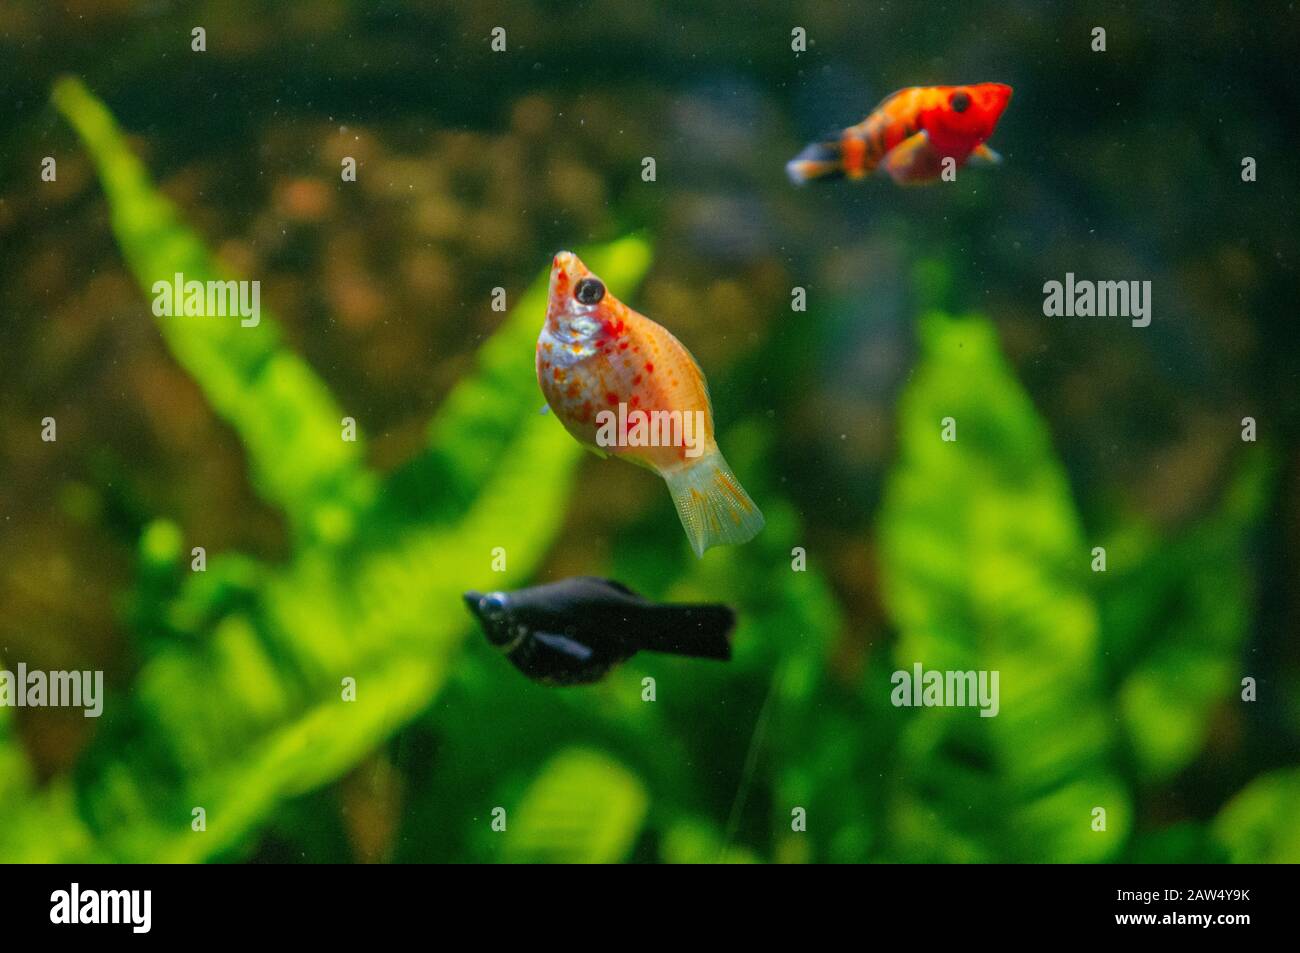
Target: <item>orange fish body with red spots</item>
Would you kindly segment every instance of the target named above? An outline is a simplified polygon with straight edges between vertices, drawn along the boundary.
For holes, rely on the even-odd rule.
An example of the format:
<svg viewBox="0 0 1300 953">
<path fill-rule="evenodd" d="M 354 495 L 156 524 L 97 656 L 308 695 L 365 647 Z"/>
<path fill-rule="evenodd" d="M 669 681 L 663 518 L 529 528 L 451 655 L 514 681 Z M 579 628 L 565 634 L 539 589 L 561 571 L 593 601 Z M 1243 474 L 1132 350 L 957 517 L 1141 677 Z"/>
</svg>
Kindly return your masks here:
<svg viewBox="0 0 1300 953">
<path fill-rule="evenodd" d="M 843 130 L 836 139 L 811 145 L 787 164 L 787 172 L 796 185 L 819 179 L 847 178 L 857 181 L 880 169 L 900 184 L 921 184 L 939 179 L 946 159 L 952 159 L 957 168 L 972 160 L 995 164 L 1001 159 L 986 143 L 1012 96 L 1011 86 L 999 83 L 983 83 L 965 86 L 907 87 L 885 98 L 861 123 Z"/>
<path fill-rule="evenodd" d="M 695 359 L 669 331 L 616 299 L 574 254 L 562 251 L 552 262 L 546 319 L 537 344 L 536 363 L 539 385 L 554 415 L 579 442 L 602 456 L 614 456 L 656 471 L 665 479 L 692 547 L 699 556 L 712 545 L 742 543 L 754 537 L 764 524 L 762 514 L 740 485 L 716 445 L 707 383 Z"/>
</svg>

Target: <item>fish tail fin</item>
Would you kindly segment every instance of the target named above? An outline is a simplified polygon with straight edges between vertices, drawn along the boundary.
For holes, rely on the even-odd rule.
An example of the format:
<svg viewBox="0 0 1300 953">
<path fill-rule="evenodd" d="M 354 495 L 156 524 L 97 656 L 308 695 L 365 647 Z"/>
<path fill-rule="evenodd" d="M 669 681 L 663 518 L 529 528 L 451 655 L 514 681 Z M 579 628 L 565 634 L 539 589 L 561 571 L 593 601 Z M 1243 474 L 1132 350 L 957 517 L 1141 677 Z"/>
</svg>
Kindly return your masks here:
<svg viewBox="0 0 1300 953">
<path fill-rule="evenodd" d="M 741 544 L 751 539 L 764 527 L 764 518 L 756 505 L 741 486 L 720 452 L 716 450 L 688 466 L 663 473 L 685 531 L 697 556 L 701 556 L 710 547 L 723 544 Z"/>
<path fill-rule="evenodd" d="M 843 165 L 843 151 L 841 142 L 837 140 L 814 143 L 808 146 L 786 165 L 786 172 L 794 185 L 802 185 L 815 180 L 829 180 L 843 177 L 845 173 Z"/>
<path fill-rule="evenodd" d="M 717 604 L 697 605 L 667 605 L 655 607 L 652 626 L 640 634 L 640 648 L 649 651 L 724 661 L 731 660 L 730 633 L 736 621 L 734 612 L 728 606 Z"/>
</svg>

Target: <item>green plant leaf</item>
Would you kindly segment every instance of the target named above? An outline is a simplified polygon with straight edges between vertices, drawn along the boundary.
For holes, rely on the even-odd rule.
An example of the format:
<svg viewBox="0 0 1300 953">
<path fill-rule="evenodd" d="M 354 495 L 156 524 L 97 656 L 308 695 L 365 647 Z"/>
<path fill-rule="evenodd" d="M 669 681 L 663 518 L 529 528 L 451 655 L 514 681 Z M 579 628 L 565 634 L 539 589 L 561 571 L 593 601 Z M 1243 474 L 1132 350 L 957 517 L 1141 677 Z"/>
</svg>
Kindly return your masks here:
<svg viewBox="0 0 1300 953">
<path fill-rule="evenodd" d="M 987 320 L 931 314 L 921 321 L 922 359 L 901 400 L 898 458 L 889 477 L 880 523 L 885 601 L 899 636 L 893 655 L 898 669 L 910 675 L 916 662 L 926 670 L 999 672 L 1000 708 L 995 717 L 981 717 L 975 707 L 907 708 L 890 808 L 893 857 L 919 861 L 1099 861 L 1115 856 L 1126 839 L 1131 811 L 1128 793 L 1111 769 L 1111 723 L 1098 686 L 1098 613 L 1087 589 L 1088 553 L 1063 469 L 1054 455 L 1045 426 L 999 350 L 995 329 Z M 1092 830 L 1092 810 L 1106 809 L 1106 831 Z M 945 417 L 956 421 L 956 440 L 940 439 Z M 878 682 L 870 691 L 888 693 L 891 685 Z"/>
<path fill-rule="evenodd" d="M 723 850 L 723 833 L 706 820 L 697 818 L 683 817 L 668 827 L 661 841 L 660 858 L 664 863 L 677 864 L 708 864 L 721 863 L 750 864 L 761 863 L 760 858 L 744 847 L 731 846 Z"/>
<path fill-rule="evenodd" d="M 573 748 L 556 754 L 527 789 L 513 815 L 508 815 L 501 859 L 513 863 L 614 863 L 625 859 L 634 843 L 645 817 L 649 799 L 640 781 L 618 762 L 600 752 Z"/>
<path fill-rule="evenodd" d="M 255 483 L 268 499 L 285 507 L 298 529 L 293 556 L 284 566 L 261 566 L 238 554 L 212 555 L 207 575 L 187 577 L 172 607 L 134 609 L 138 618 L 166 619 L 173 639 L 155 648 L 127 698 L 110 696 L 96 741 L 77 769 L 77 804 L 104 849 L 119 860 L 194 861 L 235 851 L 280 802 L 337 778 L 431 701 L 446 677 L 452 654 L 470 625 L 459 595 L 470 587 L 519 585 L 533 570 L 560 526 L 580 449 L 555 420 L 537 414 L 542 401 L 533 378 L 532 357 L 546 289 L 544 273 L 489 342 L 473 376 L 460 384 L 434 421 L 429 454 L 447 480 L 410 480 L 421 468 L 406 469 L 383 485 L 361 467 L 359 446 L 341 441 L 339 408 L 305 363 L 281 344 L 272 318 L 251 329 L 217 319 L 162 319 L 159 324 L 174 354 L 245 443 Z M 73 79 L 57 85 L 53 98 L 95 157 L 110 205 L 115 234 L 143 289 L 177 271 L 200 281 L 220 274 L 209 253 L 151 184 L 102 104 Z M 589 252 L 590 262 L 630 287 L 638 283 L 651 258 L 645 239 L 631 238 Z M 507 551 L 507 571 L 488 575 L 496 547 Z M 159 548 L 152 537 L 141 545 L 151 567 Z M 192 830 L 196 807 L 206 812 L 206 830 Z M 355 681 L 355 700 L 344 700 L 344 679 Z"/>
<path fill-rule="evenodd" d="M 1189 764 L 1203 747 L 1215 706 L 1240 690 L 1241 670 L 1238 657 L 1250 624 L 1254 576 L 1249 553 L 1253 532 L 1272 493 L 1275 460 L 1263 445 L 1250 452 L 1214 514 L 1170 541 L 1133 519 L 1126 520 L 1123 532 L 1107 543 L 1108 571 L 1102 578 L 1101 601 L 1108 660 L 1117 683 L 1119 709 L 1139 776 L 1146 783 L 1166 779 Z"/>
<path fill-rule="evenodd" d="M 20 739 L 17 735 L 11 708 L 7 706 L 0 706 L 0 805 L 17 800 L 29 792 L 32 781 L 30 765 Z"/>
<path fill-rule="evenodd" d="M 37 789 L 29 760 L 17 732 L 11 708 L 0 705 L 0 863 L 67 862 L 103 859 L 94 848 L 88 831 L 77 815 L 70 785 L 64 779 L 58 780 L 41 790 Z"/>
<path fill-rule="evenodd" d="M 175 644 L 152 659 L 139 675 L 127 713 L 106 718 L 109 736 L 83 768 L 82 804 L 94 827 L 120 857 L 195 861 L 234 847 L 280 800 L 334 779 L 430 702 L 446 675 L 450 656 L 471 622 L 459 602 L 466 589 L 520 584 L 531 573 L 560 527 L 579 448 L 556 421 L 538 415 L 534 398 L 519 392 L 513 400 L 491 402 L 491 419 L 507 442 L 478 449 L 495 459 L 471 504 L 454 523 L 363 519 L 351 546 L 305 548 L 284 568 L 267 570 L 250 602 L 213 621 L 208 635 L 195 644 Z M 509 321 L 500 333 L 530 354 L 536 325 Z M 194 807 L 207 811 L 209 829 L 201 835 L 189 831 Z M 490 573 L 492 550 L 507 549 L 507 572 Z M 341 701 L 341 679 L 356 679 L 356 702 Z M 186 605 L 202 602 L 190 593 L 200 580 L 188 583 L 177 601 Z M 523 421 L 515 428 L 499 424 L 502 416 Z M 208 570 L 227 575 L 218 556 Z"/>
<path fill-rule="evenodd" d="M 337 542 L 348 537 L 355 519 L 355 510 L 374 495 L 373 478 L 363 468 L 363 442 L 341 440 L 343 412 L 320 379 L 301 358 L 283 345 L 276 318 L 263 311 L 257 326 L 243 327 L 238 317 L 163 316 L 154 318 L 176 360 L 196 381 L 215 411 L 235 429 L 248 455 L 252 481 L 262 497 L 285 510 L 296 532 L 306 538 Z M 78 80 L 67 76 L 56 83 L 51 97 L 54 105 L 75 129 L 95 163 L 111 211 L 110 220 L 118 244 L 143 293 L 152 297 L 155 282 L 172 283 L 177 274 L 198 282 L 232 279 L 207 249 L 199 236 L 183 224 L 174 205 L 153 185 L 142 162 L 133 153 L 108 109 Z"/>
<path fill-rule="evenodd" d="M 1290 768 L 1261 776 L 1250 783 L 1221 810 L 1212 827 L 1212 835 L 1226 850 L 1232 863 L 1300 863 L 1300 769 Z"/>
</svg>

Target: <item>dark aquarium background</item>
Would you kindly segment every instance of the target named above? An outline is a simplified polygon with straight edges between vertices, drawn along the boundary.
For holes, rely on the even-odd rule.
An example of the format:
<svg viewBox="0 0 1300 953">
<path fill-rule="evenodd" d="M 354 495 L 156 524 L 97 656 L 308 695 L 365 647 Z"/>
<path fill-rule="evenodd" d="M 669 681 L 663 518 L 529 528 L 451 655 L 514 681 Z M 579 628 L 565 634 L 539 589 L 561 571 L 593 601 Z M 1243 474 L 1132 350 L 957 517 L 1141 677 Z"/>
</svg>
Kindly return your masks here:
<svg viewBox="0 0 1300 953">
<path fill-rule="evenodd" d="M 0 861 L 1023 861 L 1300 861 L 1300 389 L 1296 322 L 1300 32 L 1295 3 L 799 2 L 167 2 L 7 0 L 0 8 L 0 669 L 103 670 L 107 694 L 98 720 L 71 709 L 0 707 Z M 620 297 L 682 338 L 708 375 L 722 449 L 769 522 L 755 541 L 694 557 L 657 476 L 585 453 L 542 408 L 532 364 L 550 255 L 576 249 Z M 579 574 L 610 576 L 657 600 L 729 602 L 741 617 L 731 664 L 640 655 L 594 687 L 557 689 L 528 682 L 489 647 L 460 602 L 464 590 L 508 589 Z M 881 180 L 794 189 L 782 167 L 806 143 L 858 120 L 897 87 L 1008 82 L 1016 92 L 990 143 L 1006 160 L 921 189 Z M 150 286 L 175 274 L 260 280 L 262 322 L 153 316 Z M 1152 322 L 1043 316 L 1043 283 L 1078 278 L 1152 282 Z M 891 673 L 924 668 L 1000 672 L 1000 712 L 893 706 Z"/>
</svg>

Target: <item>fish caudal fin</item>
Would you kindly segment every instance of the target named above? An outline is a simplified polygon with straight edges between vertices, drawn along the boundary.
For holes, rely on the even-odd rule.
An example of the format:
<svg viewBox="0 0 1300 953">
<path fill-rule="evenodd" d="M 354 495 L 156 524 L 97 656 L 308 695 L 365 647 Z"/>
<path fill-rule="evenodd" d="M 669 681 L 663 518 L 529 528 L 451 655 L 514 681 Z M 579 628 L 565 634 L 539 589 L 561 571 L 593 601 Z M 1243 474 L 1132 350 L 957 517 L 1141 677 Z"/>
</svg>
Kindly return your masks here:
<svg viewBox="0 0 1300 953">
<path fill-rule="evenodd" d="M 683 468 L 663 473 L 684 529 L 697 556 L 702 556 L 705 551 L 715 545 L 743 543 L 753 538 L 765 525 L 762 514 L 737 480 L 720 452 L 716 451 Z"/>
<path fill-rule="evenodd" d="M 736 622 L 735 613 L 726 605 L 663 605 L 654 607 L 647 623 L 639 634 L 639 648 L 649 651 L 724 661 L 731 659 L 731 644 L 730 633 Z"/>
<path fill-rule="evenodd" d="M 796 185 L 801 185 L 814 180 L 828 180 L 843 177 L 842 146 L 839 141 L 827 141 L 810 145 L 786 164 L 786 171 L 791 181 Z"/>
</svg>

